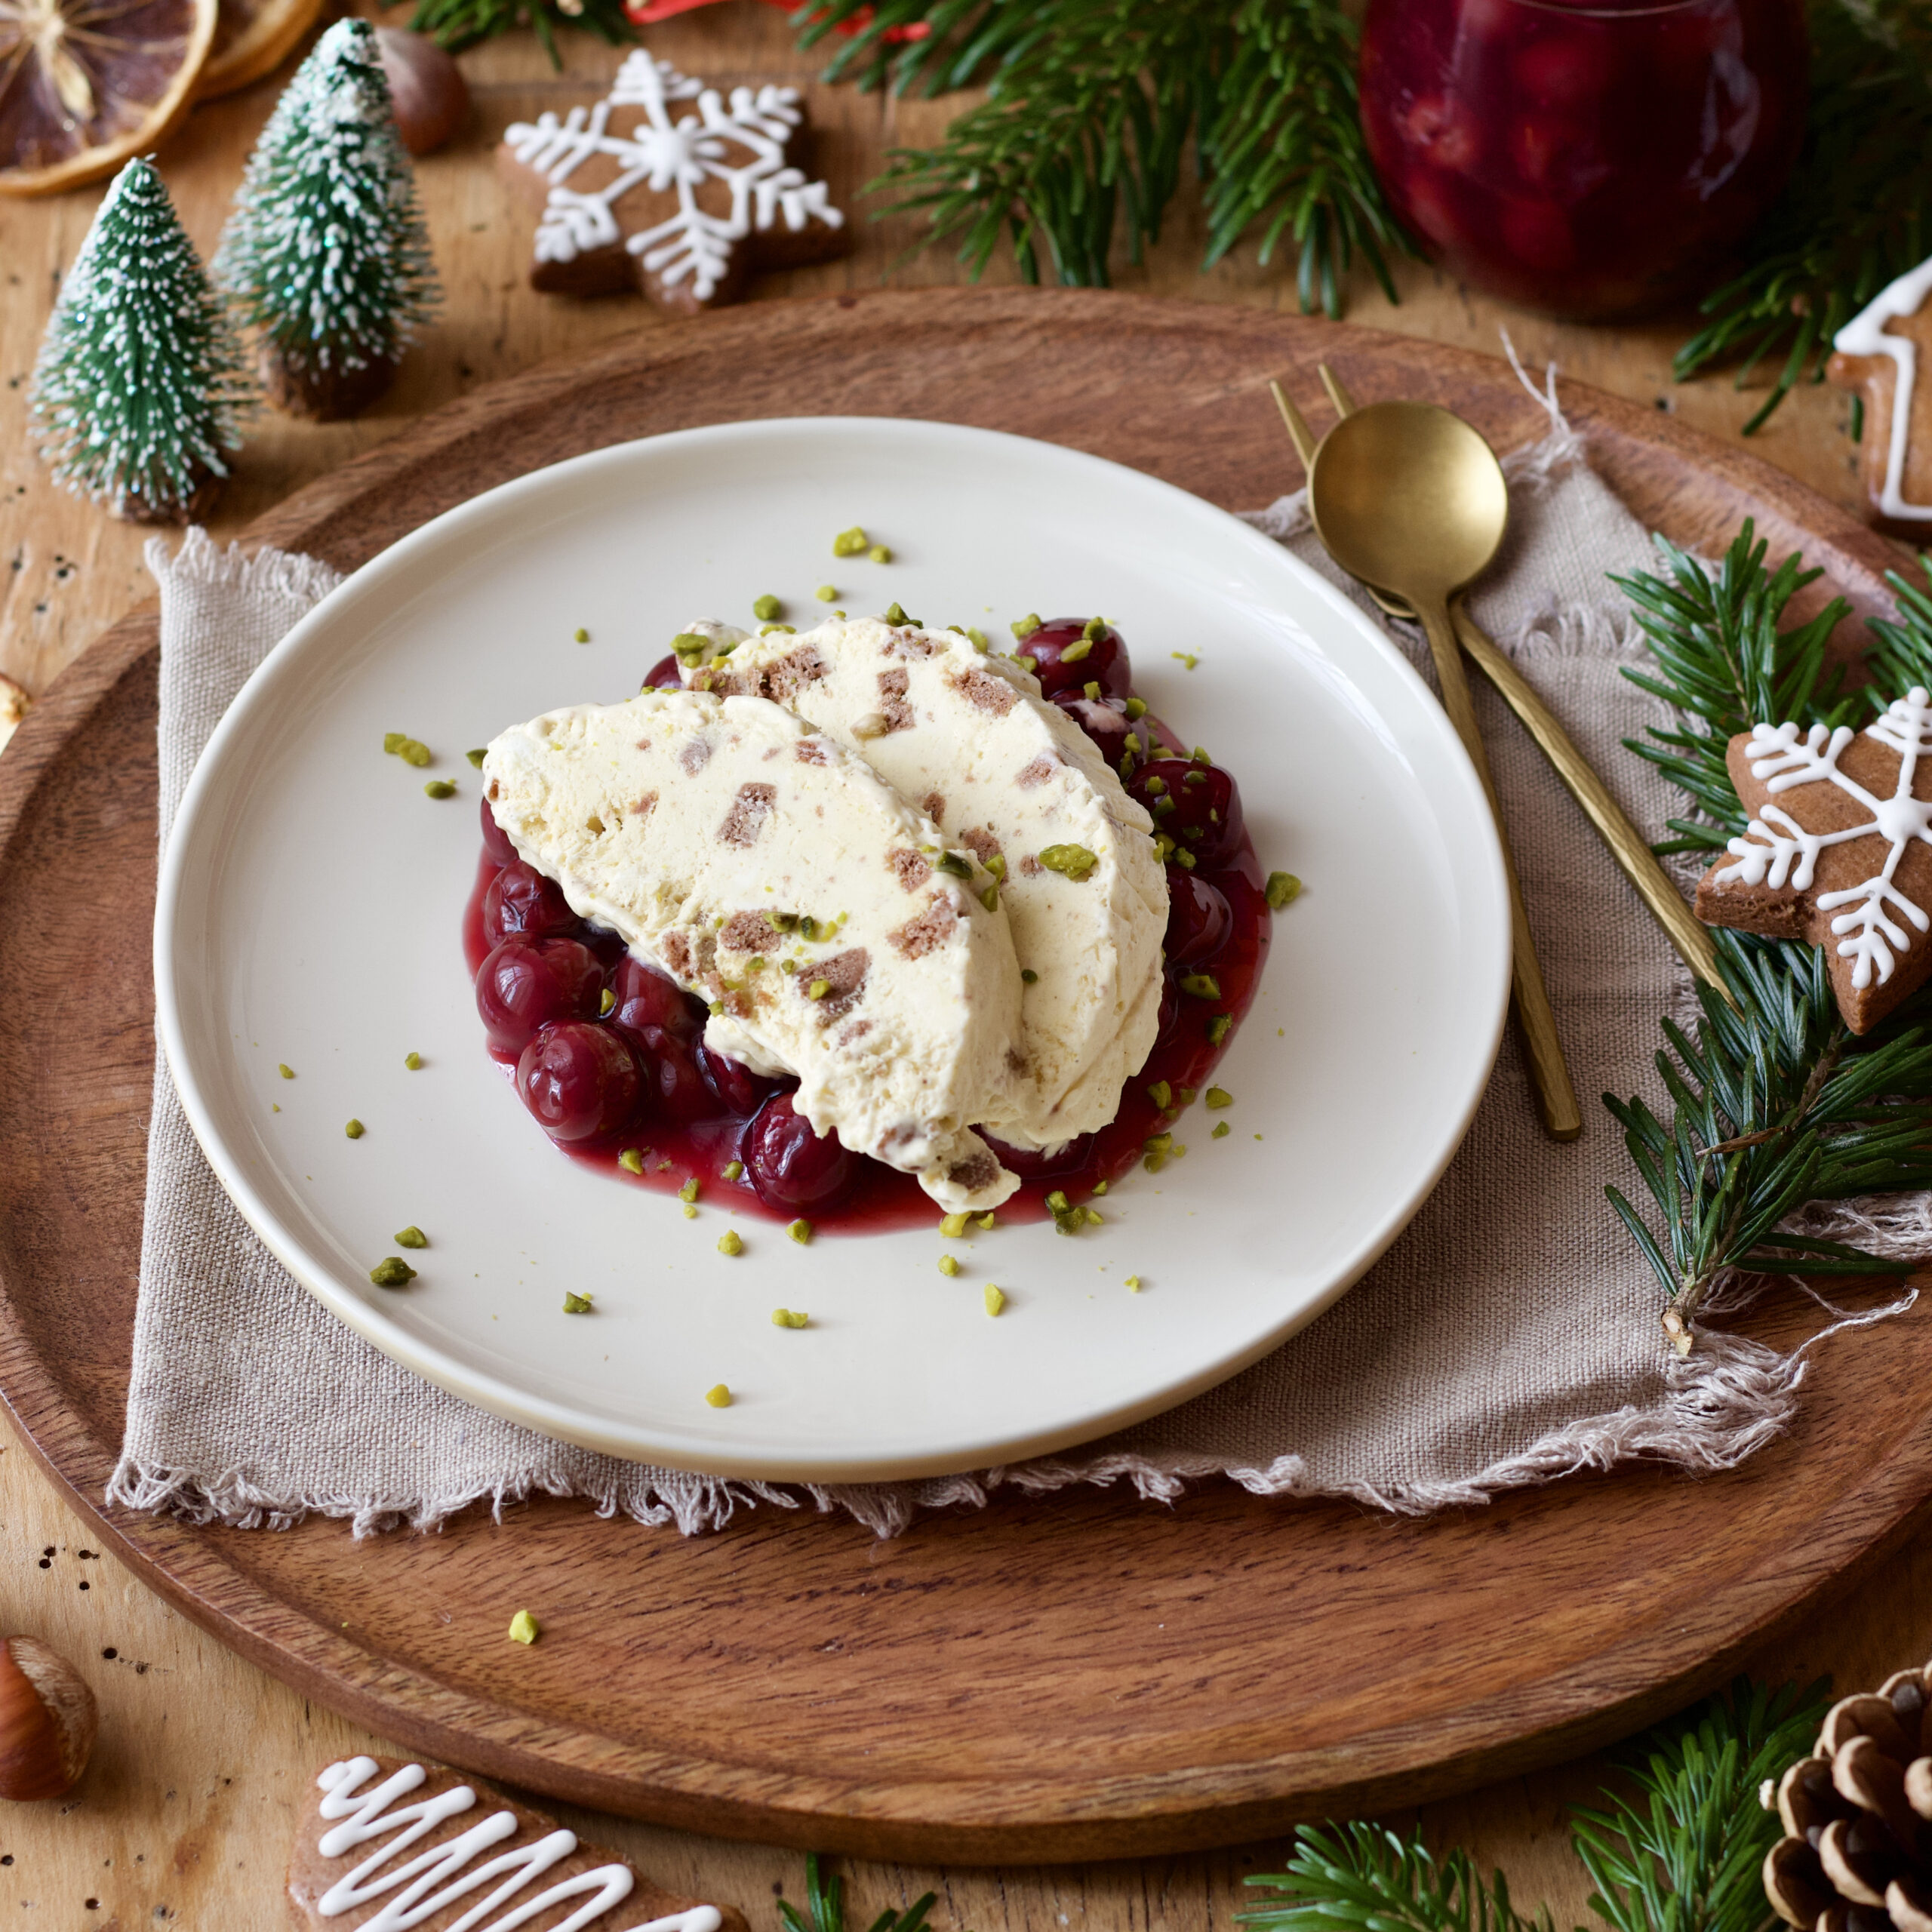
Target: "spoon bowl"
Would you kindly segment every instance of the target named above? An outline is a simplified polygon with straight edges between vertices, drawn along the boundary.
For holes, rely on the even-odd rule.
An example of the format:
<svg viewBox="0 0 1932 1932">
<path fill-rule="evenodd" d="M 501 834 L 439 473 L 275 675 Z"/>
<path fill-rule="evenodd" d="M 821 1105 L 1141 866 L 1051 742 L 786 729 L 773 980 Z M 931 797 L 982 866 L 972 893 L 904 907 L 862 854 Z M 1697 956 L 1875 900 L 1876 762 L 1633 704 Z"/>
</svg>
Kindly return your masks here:
<svg viewBox="0 0 1932 1932">
<path fill-rule="evenodd" d="M 1407 595 L 1447 598 L 1480 574 L 1497 554 L 1508 525 L 1508 494 L 1500 464 L 1482 435 L 1460 417 L 1434 405 L 1388 400 L 1363 406 L 1338 422 L 1322 441 L 1309 472 L 1309 503 L 1319 537 L 1343 568 L 1367 583 Z"/>
</svg>

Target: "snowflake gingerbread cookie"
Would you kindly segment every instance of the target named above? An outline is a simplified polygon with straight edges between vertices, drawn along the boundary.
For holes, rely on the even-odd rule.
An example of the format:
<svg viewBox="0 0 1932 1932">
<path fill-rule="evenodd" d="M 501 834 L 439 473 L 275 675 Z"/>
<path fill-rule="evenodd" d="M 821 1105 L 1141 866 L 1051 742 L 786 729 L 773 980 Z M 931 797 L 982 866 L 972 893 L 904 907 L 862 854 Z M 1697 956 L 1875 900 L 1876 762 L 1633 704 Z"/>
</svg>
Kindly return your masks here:
<svg viewBox="0 0 1932 1932">
<path fill-rule="evenodd" d="M 615 1854 L 585 1844 L 555 1820 L 445 1770 L 361 1755 L 329 1765 L 317 1777 L 320 1801 L 299 1834 L 291 1862 L 288 1892 L 298 1920 L 320 1932 L 747 1932 L 739 1912 L 665 1894 Z"/>
<path fill-rule="evenodd" d="M 844 216 L 830 202 L 826 182 L 811 180 L 789 158 L 803 133 L 804 115 L 797 89 L 771 84 L 733 88 L 729 97 L 639 49 L 627 56 L 608 94 L 593 104 L 509 127 L 498 153 L 503 170 L 540 208 L 530 281 L 538 290 L 587 296 L 637 288 L 666 307 L 693 313 L 733 298 L 752 269 L 790 266 L 824 259 L 844 247 Z"/>
<path fill-rule="evenodd" d="M 1932 540 L 1932 371 L 1919 367 L 1932 350 L 1932 259 L 1893 282 L 1836 334 L 1826 373 L 1833 384 L 1862 395 L 1865 405 L 1861 442 L 1865 484 L 1875 519 L 1883 526 L 1922 543 Z"/>
<path fill-rule="evenodd" d="M 1698 885 L 1696 912 L 1705 922 L 1826 946 L 1838 1005 L 1854 1033 L 1866 1033 L 1932 975 L 1932 700 L 1916 687 L 1866 730 L 1760 724 L 1730 740 L 1726 761 L 1750 823 Z"/>
</svg>

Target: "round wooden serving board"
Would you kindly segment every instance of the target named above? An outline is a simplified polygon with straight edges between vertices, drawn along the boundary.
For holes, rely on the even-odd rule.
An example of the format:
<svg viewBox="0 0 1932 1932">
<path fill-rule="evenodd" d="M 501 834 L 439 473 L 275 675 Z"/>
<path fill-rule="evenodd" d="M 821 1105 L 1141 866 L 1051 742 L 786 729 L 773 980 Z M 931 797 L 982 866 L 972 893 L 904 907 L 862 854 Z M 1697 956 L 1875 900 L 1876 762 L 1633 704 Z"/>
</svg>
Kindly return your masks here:
<svg viewBox="0 0 1932 1932">
<path fill-rule="evenodd" d="M 0 1381 L 24 1438 L 110 1546 L 181 1610 L 272 1672 L 408 1748 L 568 1799 L 702 1831 L 885 1856 L 1005 1862 L 1149 1853 L 1254 1838 L 1295 1819 L 1412 1801 L 1549 1762 L 1628 1730 L 1681 1700 L 1907 1532 L 1932 1489 L 1932 1321 L 1915 1315 L 1832 1343 L 1794 1432 L 1733 1474 L 1699 1481 L 1652 1471 L 1577 1481 L 1424 1522 L 1336 1505 L 1272 1503 L 1214 1481 L 1171 1508 L 1100 1491 L 929 1518 L 892 1543 L 809 1510 L 746 1512 L 724 1533 L 688 1539 L 552 1501 L 357 1543 L 340 1521 L 242 1532 L 104 1509 L 129 1375 L 153 1044 L 149 941 L 155 881 L 155 620 L 149 608 L 118 623 L 51 688 L 0 763 Z M 1542 414 L 1504 365 L 1438 346 L 1260 312 L 1096 294 L 935 291 L 755 306 L 636 336 L 488 389 L 435 414 L 264 517 L 249 537 L 354 568 L 425 520 L 507 478 L 598 446 L 700 423 L 821 411 L 936 418 L 1030 433 L 1137 466 L 1228 506 L 1258 506 L 1300 481 L 1264 384 L 1281 376 L 1321 426 L 1314 365 L 1327 358 L 1359 398 L 1430 398 L 1460 410 L 1506 449 L 1540 432 Z M 1571 389 L 1564 400 L 1604 476 L 1654 528 L 1710 550 L 1752 515 L 1778 554 L 1798 546 L 1863 609 L 1879 608 L 1892 550 L 1841 512 L 1747 456 L 1610 397 Z M 512 1610 L 539 1606 L 545 1639 L 529 1650 L 503 1639 Z"/>
</svg>

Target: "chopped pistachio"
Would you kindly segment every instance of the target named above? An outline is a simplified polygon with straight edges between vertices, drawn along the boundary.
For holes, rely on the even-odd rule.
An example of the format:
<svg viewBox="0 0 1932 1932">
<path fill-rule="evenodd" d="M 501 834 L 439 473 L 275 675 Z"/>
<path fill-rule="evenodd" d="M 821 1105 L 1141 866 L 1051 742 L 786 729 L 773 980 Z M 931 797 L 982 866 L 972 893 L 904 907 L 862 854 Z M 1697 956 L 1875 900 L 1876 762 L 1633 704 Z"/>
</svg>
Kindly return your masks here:
<svg viewBox="0 0 1932 1932">
<path fill-rule="evenodd" d="M 1205 1097 L 1205 1105 L 1211 1109 L 1224 1109 L 1233 1104 L 1233 1097 L 1230 1093 L 1219 1086 L 1213 1086 L 1208 1090 Z"/>
<path fill-rule="evenodd" d="M 1168 1155 L 1164 1151 L 1152 1151 L 1146 1154 L 1142 1160 L 1143 1167 L 1149 1173 L 1159 1173 L 1166 1164 Z"/>
<path fill-rule="evenodd" d="M 995 1226 L 995 1215 L 994 1211 L 989 1211 L 977 1219 L 974 1224 L 983 1231 L 989 1231 Z"/>
<path fill-rule="evenodd" d="M 614 1010 L 617 1002 L 614 990 L 607 986 L 601 992 L 598 1012 L 600 1017 L 606 1017 Z"/>
<path fill-rule="evenodd" d="M 1140 1278 L 1137 1274 L 1125 1278 L 1124 1284 L 1131 1292 L 1137 1293 L 1140 1292 L 1142 1285 Z"/>
<path fill-rule="evenodd" d="M 411 1071 L 420 1070 L 424 1063 L 420 1053 L 412 1050 L 405 1055 L 404 1063 L 406 1069 Z"/>
<path fill-rule="evenodd" d="M 1185 1143 L 1177 1143 L 1170 1150 L 1171 1158 L 1178 1160 L 1186 1158 L 1189 1149 Z"/>
<path fill-rule="evenodd" d="M 807 989 L 808 998 L 814 1001 L 823 999 L 830 991 L 829 982 L 823 977 L 811 981 Z"/>
<path fill-rule="evenodd" d="M 1109 1183 L 1103 1178 L 1094 1184 L 1092 1192 L 1096 1197 L 1103 1196 L 1109 1190 Z"/>
<path fill-rule="evenodd" d="M 678 1198 L 687 1204 L 693 1203 L 699 1198 L 700 1183 L 696 1176 L 688 1177 L 679 1189 Z"/>
<path fill-rule="evenodd" d="M 1077 1207 L 1069 1207 L 1053 1214 L 1057 1231 L 1061 1235 L 1072 1237 L 1078 1235 L 1084 1225 L 1084 1216 L 1082 1210 Z"/>
<path fill-rule="evenodd" d="M 1181 990 L 1192 997 L 1206 999 L 1219 999 L 1221 990 L 1215 977 L 1211 974 L 1199 973 L 1183 976 L 1180 981 Z"/>
<path fill-rule="evenodd" d="M 782 973 L 789 975 L 795 974 L 798 970 L 796 961 L 790 958 L 786 958 L 780 961 L 780 970 Z"/>
<path fill-rule="evenodd" d="M 671 649 L 681 660 L 694 660 L 702 657 L 710 641 L 703 634 L 695 632 L 681 632 L 674 636 L 671 641 Z"/>
<path fill-rule="evenodd" d="M 728 1257 L 735 1257 L 743 1254 L 743 1244 L 741 1237 L 735 1229 L 728 1229 L 717 1243 L 717 1251 Z"/>
<path fill-rule="evenodd" d="M 861 554 L 868 548 L 868 540 L 863 528 L 855 526 L 835 536 L 832 546 L 833 554 L 840 557 Z"/>
<path fill-rule="evenodd" d="M 586 644 L 590 641 L 590 635 L 587 629 L 580 626 L 574 634 L 574 640 L 579 644 Z"/>
<path fill-rule="evenodd" d="M 1082 688 L 1082 696 L 1090 701 L 1098 702 L 1101 697 L 1101 688 L 1097 681 L 1088 681 Z"/>
<path fill-rule="evenodd" d="M 1125 715 L 1130 721 L 1137 721 L 1146 715 L 1148 708 L 1145 701 L 1136 696 L 1128 697 L 1125 702 Z"/>
<path fill-rule="evenodd" d="M 1144 1150 L 1164 1153 L 1171 1150 L 1173 1143 L 1171 1133 L 1164 1131 L 1148 1137 L 1143 1143 Z"/>
<path fill-rule="evenodd" d="M 698 1217 L 698 1210 L 695 1204 L 688 1202 L 683 1205 L 681 1211 L 684 1217 L 688 1219 L 694 1219 Z"/>
<path fill-rule="evenodd" d="M 419 1226 L 411 1224 L 393 1235 L 392 1238 L 398 1247 L 414 1250 L 426 1249 L 429 1244 L 428 1239 Z"/>
<path fill-rule="evenodd" d="M 510 1640 L 527 1646 L 534 1644 L 540 1634 L 539 1624 L 528 1610 L 519 1610 L 512 1617 L 509 1623 L 508 1634 Z"/>
<path fill-rule="evenodd" d="M 1301 882 L 1297 876 L 1283 871 L 1273 871 L 1269 875 L 1263 890 L 1266 902 L 1272 909 L 1281 909 L 1297 897 L 1301 890 Z"/>
<path fill-rule="evenodd" d="M 741 1179 L 744 1172 L 743 1163 L 734 1158 L 721 1169 L 721 1177 L 728 1182 L 735 1182 Z"/>
<path fill-rule="evenodd" d="M 1089 618 L 1082 628 L 1082 639 L 1090 642 L 1099 640 L 1104 634 L 1108 627 L 1106 622 L 1103 618 L 1097 616 Z"/>
<path fill-rule="evenodd" d="M 1138 734 L 1130 732 L 1124 739 L 1124 751 L 1129 755 L 1137 755 L 1144 749 Z"/>
<path fill-rule="evenodd" d="M 758 635 L 761 636 L 773 634 L 795 635 L 795 627 L 786 623 L 771 622 L 761 624 Z"/>
<path fill-rule="evenodd" d="M 369 1278 L 374 1284 L 386 1288 L 401 1287 L 416 1278 L 417 1272 L 406 1263 L 400 1256 L 389 1256 L 370 1270 Z"/>
<path fill-rule="evenodd" d="M 1184 1107 L 1192 1105 L 1195 1097 L 1196 1091 L 1194 1088 L 1185 1085 L 1180 1085 L 1175 1090 L 1177 1105 Z"/>
<path fill-rule="evenodd" d="M 1174 853 L 1174 863 L 1185 871 L 1191 872 L 1195 869 L 1198 862 L 1194 853 L 1181 848 Z"/>
<path fill-rule="evenodd" d="M 293 1069 L 287 1063 L 278 1063 L 278 1070 L 280 1077 L 287 1081 L 292 1081 L 297 1077 Z"/>
<path fill-rule="evenodd" d="M 1022 968 L 1021 977 L 1023 983 L 1029 985 L 1038 983 L 1038 975 L 1036 971 L 1029 968 Z"/>
<path fill-rule="evenodd" d="M 799 1244 L 809 1244 L 812 1234 L 811 1224 L 801 1217 L 795 1220 L 787 1226 L 787 1232 L 790 1238 Z"/>
<path fill-rule="evenodd" d="M 1197 768 L 1189 771 L 1184 777 L 1183 782 L 1185 786 L 1192 787 L 1204 785 L 1207 782 L 1207 774 L 1205 771 Z"/>
<path fill-rule="evenodd" d="M 346 1137 L 352 1140 L 358 1140 L 363 1137 L 366 1131 L 363 1123 L 355 1118 L 351 1118 L 346 1124 L 344 1129 Z"/>
<path fill-rule="evenodd" d="M 426 795 L 432 799 L 441 800 L 454 797 L 457 793 L 457 787 L 453 782 L 445 780 L 432 780 L 426 783 L 423 789 Z"/>
<path fill-rule="evenodd" d="M 903 626 L 914 622 L 903 611 L 900 605 L 895 599 L 884 614 L 883 621 L 894 626 Z"/>
<path fill-rule="evenodd" d="M 1219 1045 L 1224 1041 L 1232 1025 L 1232 1015 L 1221 1014 L 1211 1017 L 1205 1029 L 1207 1039 L 1211 1044 Z"/>
<path fill-rule="evenodd" d="M 943 1236 L 950 1238 L 958 1238 L 964 1236 L 968 1217 L 964 1212 L 949 1214 L 943 1218 L 939 1227 Z"/>
<path fill-rule="evenodd" d="M 403 746 L 410 741 L 405 734 L 392 731 L 384 734 L 383 749 L 386 755 L 398 755 Z"/>
<path fill-rule="evenodd" d="M 1156 777 L 1149 780 L 1146 789 L 1155 798 L 1155 803 L 1151 809 L 1152 816 L 1158 823 L 1172 815 L 1178 809 L 1176 803 L 1163 781 Z"/>
<path fill-rule="evenodd" d="M 1022 669 L 1030 674 L 1036 671 L 1038 666 L 1038 658 L 1029 654 L 1015 654 L 1012 660 Z"/>
<path fill-rule="evenodd" d="M 806 1312 L 780 1307 L 773 1309 L 771 1320 L 774 1325 L 789 1329 L 802 1329 L 808 1325 L 809 1317 Z"/>
<path fill-rule="evenodd" d="M 593 1296 L 566 1291 L 563 1297 L 561 1310 L 568 1315 L 580 1315 L 593 1312 Z"/>
<path fill-rule="evenodd" d="M 1001 1314 L 1007 1303 L 1007 1297 L 996 1285 L 989 1283 L 984 1287 L 983 1299 L 986 1313 L 990 1317 L 996 1317 Z"/>
<path fill-rule="evenodd" d="M 478 747 L 469 749 L 464 755 L 473 768 L 480 768 L 486 755 L 487 748 Z"/>
<path fill-rule="evenodd" d="M 838 593 L 834 586 L 826 583 L 818 586 L 814 594 L 816 599 L 823 603 L 829 604 L 835 601 Z"/>
<path fill-rule="evenodd" d="M 1093 646 L 1091 639 L 1084 637 L 1078 642 L 1061 651 L 1059 661 L 1063 663 L 1073 663 L 1082 661 L 1091 654 Z"/>
<path fill-rule="evenodd" d="M 1204 767 L 1211 764 L 1212 761 L 1209 755 L 1204 747 L 1197 745 L 1192 748 L 1190 755 L 1190 761 L 1196 766 Z"/>
<path fill-rule="evenodd" d="M 1175 848 L 1175 841 L 1166 834 L 1157 832 L 1153 836 L 1158 857 L 1164 861 L 1171 856 Z"/>
<path fill-rule="evenodd" d="M 992 883 L 979 895 L 980 902 L 988 912 L 992 912 L 998 909 L 999 903 L 998 884 Z"/>
<path fill-rule="evenodd" d="M 1219 1139 L 1228 1136 L 1231 1131 L 1229 1123 L 1224 1121 L 1217 1123 L 1213 1129 L 1211 1135 L 1211 1138 Z"/>
<path fill-rule="evenodd" d="M 636 1148 L 627 1148 L 619 1152 L 618 1161 L 620 1166 L 632 1174 L 640 1175 L 645 1171 L 642 1152 Z"/>
<path fill-rule="evenodd" d="M 1197 666 L 1199 660 L 1197 654 L 1179 651 L 1171 652 L 1171 657 L 1176 660 L 1182 662 L 1186 669 L 1190 672 Z"/>
<path fill-rule="evenodd" d="M 988 641 L 984 633 L 976 626 L 964 626 L 964 633 L 979 652 L 986 653 L 989 648 Z"/>
<path fill-rule="evenodd" d="M 1069 1198 L 1063 1189 L 1054 1189 L 1046 1197 L 1045 1204 L 1051 1211 L 1057 1214 L 1066 1212 L 1069 1206 Z"/>
<path fill-rule="evenodd" d="M 1073 844 L 1057 844 L 1046 848 L 1037 854 L 1038 862 L 1044 868 L 1061 874 L 1077 882 L 1085 878 L 1098 863 L 1096 855 L 1082 846 Z"/>
<path fill-rule="evenodd" d="M 933 862 L 936 869 L 955 877 L 970 878 L 973 870 L 972 863 L 959 853 L 943 850 Z"/>
<path fill-rule="evenodd" d="M 1163 1080 L 1149 1084 L 1146 1091 L 1158 1109 L 1164 1111 L 1171 1106 L 1173 1099 L 1172 1089 L 1168 1081 Z"/>
<path fill-rule="evenodd" d="M 776 595 L 767 593 L 755 598 L 752 605 L 753 616 L 760 620 L 768 622 L 779 619 L 782 614 L 784 606 Z"/>
<path fill-rule="evenodd" d="M 883 544 L 873 544 L 869 547 L 866 554 L 869 561 L 881 565 L 890 564 L 893 560 L 893 553 L 889 547 Z"/>
<path fill-rule="evenodd" d="M 1088 1225 L 1097 1226 L 1104 1225 L 1104 1217 L 1089 1204 L 1084 1210 L 1084 1217 Z"/>
<path fill-rule="evenodd" d="M 733 1398 L 728 1386 L 721 1383 L 706 1392 L 703 1399 L 708 1405 L 718 1408 L 731 1406 Z"/>
<path fill-rule="evenodd" d="M 1149 796 L 1160 797 L 1168 793 L 1169 789 L 1164 780 L 1157 774 L 1150 776 L 1145 780 L 1143 788 L 1144 792 Z"/>
<path fill-rule="evenodd" d="M 960 1272 L 960 1264 L 952 1254 L 943 1254 L 938 1262 L 939 1272 L 949 1277 L 956 1276 Z"/>
<path fill-rule="evenodd" d="M 1024 617 L 1011 623 L 1009 628 L 1016 639 L 1024 639 L 1041 628 L 1042 620 L 1037 613 L 1030 613 Z"/>
<path fill-rule="evenodd" d="M 985 861 L 984 869 L 993 878 L 1003 881 L 1007 875 L 1008 869 L 1006 860 L 1002 854 L 995 853 Z"/>
</svg>

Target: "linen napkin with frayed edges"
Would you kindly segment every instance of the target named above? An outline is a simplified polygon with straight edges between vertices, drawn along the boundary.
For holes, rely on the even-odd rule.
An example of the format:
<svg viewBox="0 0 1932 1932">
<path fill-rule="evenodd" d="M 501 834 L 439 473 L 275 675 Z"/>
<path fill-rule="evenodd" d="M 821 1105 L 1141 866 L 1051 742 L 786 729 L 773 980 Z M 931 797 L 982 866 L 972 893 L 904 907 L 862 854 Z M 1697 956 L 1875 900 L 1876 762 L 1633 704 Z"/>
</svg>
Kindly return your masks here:
<svg viewBox="0 0 1932 1932">
<path fill-rule="evenodd" d="M 275 1260 L 231 1205 L 198 1150 L 158 1056 L 149 1141 L 146 1222 L 125 1439 L 110 1499 L 240 1525 L 286 1524 L 314 1510 L 351 1518 L 358 1534 L 543 1494 L 586 1497 L 599 1511 L 695 1533 L 752 1504 L 842 1509 L 881 1534 L 897 1532 L 923 1507 L 983 1505 L 1002 1486 L 1035 1493 L 1126 1480 L 1145 1498 L 1173 1498 L 1188 1481 L 1222 1476 L 1268 1496 L 1338 1495 L 1409 1513 L 1481 1501 L 1502 1490 L 1641 1457 L 1699 1470 L 1730 1466 L 1774 1437 L 1792 1416 L 1805 1364 L 1742 1337 L 1712 1334 L 1682 1363 L 1663 1346 L 1657 1284 L 1603 1198 L 1606 1179 L 1642 1198 L 1616 1131 L 1593 1097 L 1642 1084 L 1662 1014 L 1688 983 L 1663 937 L 1544 761 L 1484 684 L 1472 680 L 1561 1033 L 1589 1123 L 1584 1146 L 1558 1146 L 1538 1128 L 1512 1036 L 1462 1149 L 1413 1223 L 1350 1294 L 1269 1358 L 1170 1414 L 1050 1460 L 907 1484 L 786 1487 L 688 1474 L 587 1453 L 497 1419 L 414 1377 L 325 1312 Z M 1660 836 L 1668 788 L 1620 744 L 1663 715 L 1620 670 L 1641 653 L 1625 605 L 1604 576 L 1654 565 L 1644 532 L 1589 467 L 1550 397 L 1549 436 L 1511 457 L 1512 537 L 1474 604 L 1477 617 L 1542 692 L 1638 824 Z M 148 561 L 162 587 L 161 829 L 165 838 L 192 762 L 249 671 L 334 579 L 312 558 L 220 552 L 196 530 L 171 558 L 157 540 Z M 1293 497 L 1248 519 L 1344 587 Z M 1905 1252 L 1932 1246 L 1922 1201 L 1868 1213 L 1860 1229 Z M 1396 626 L 1396 640 L 1428 676 L 1426 647 Z"/>
</svg>

